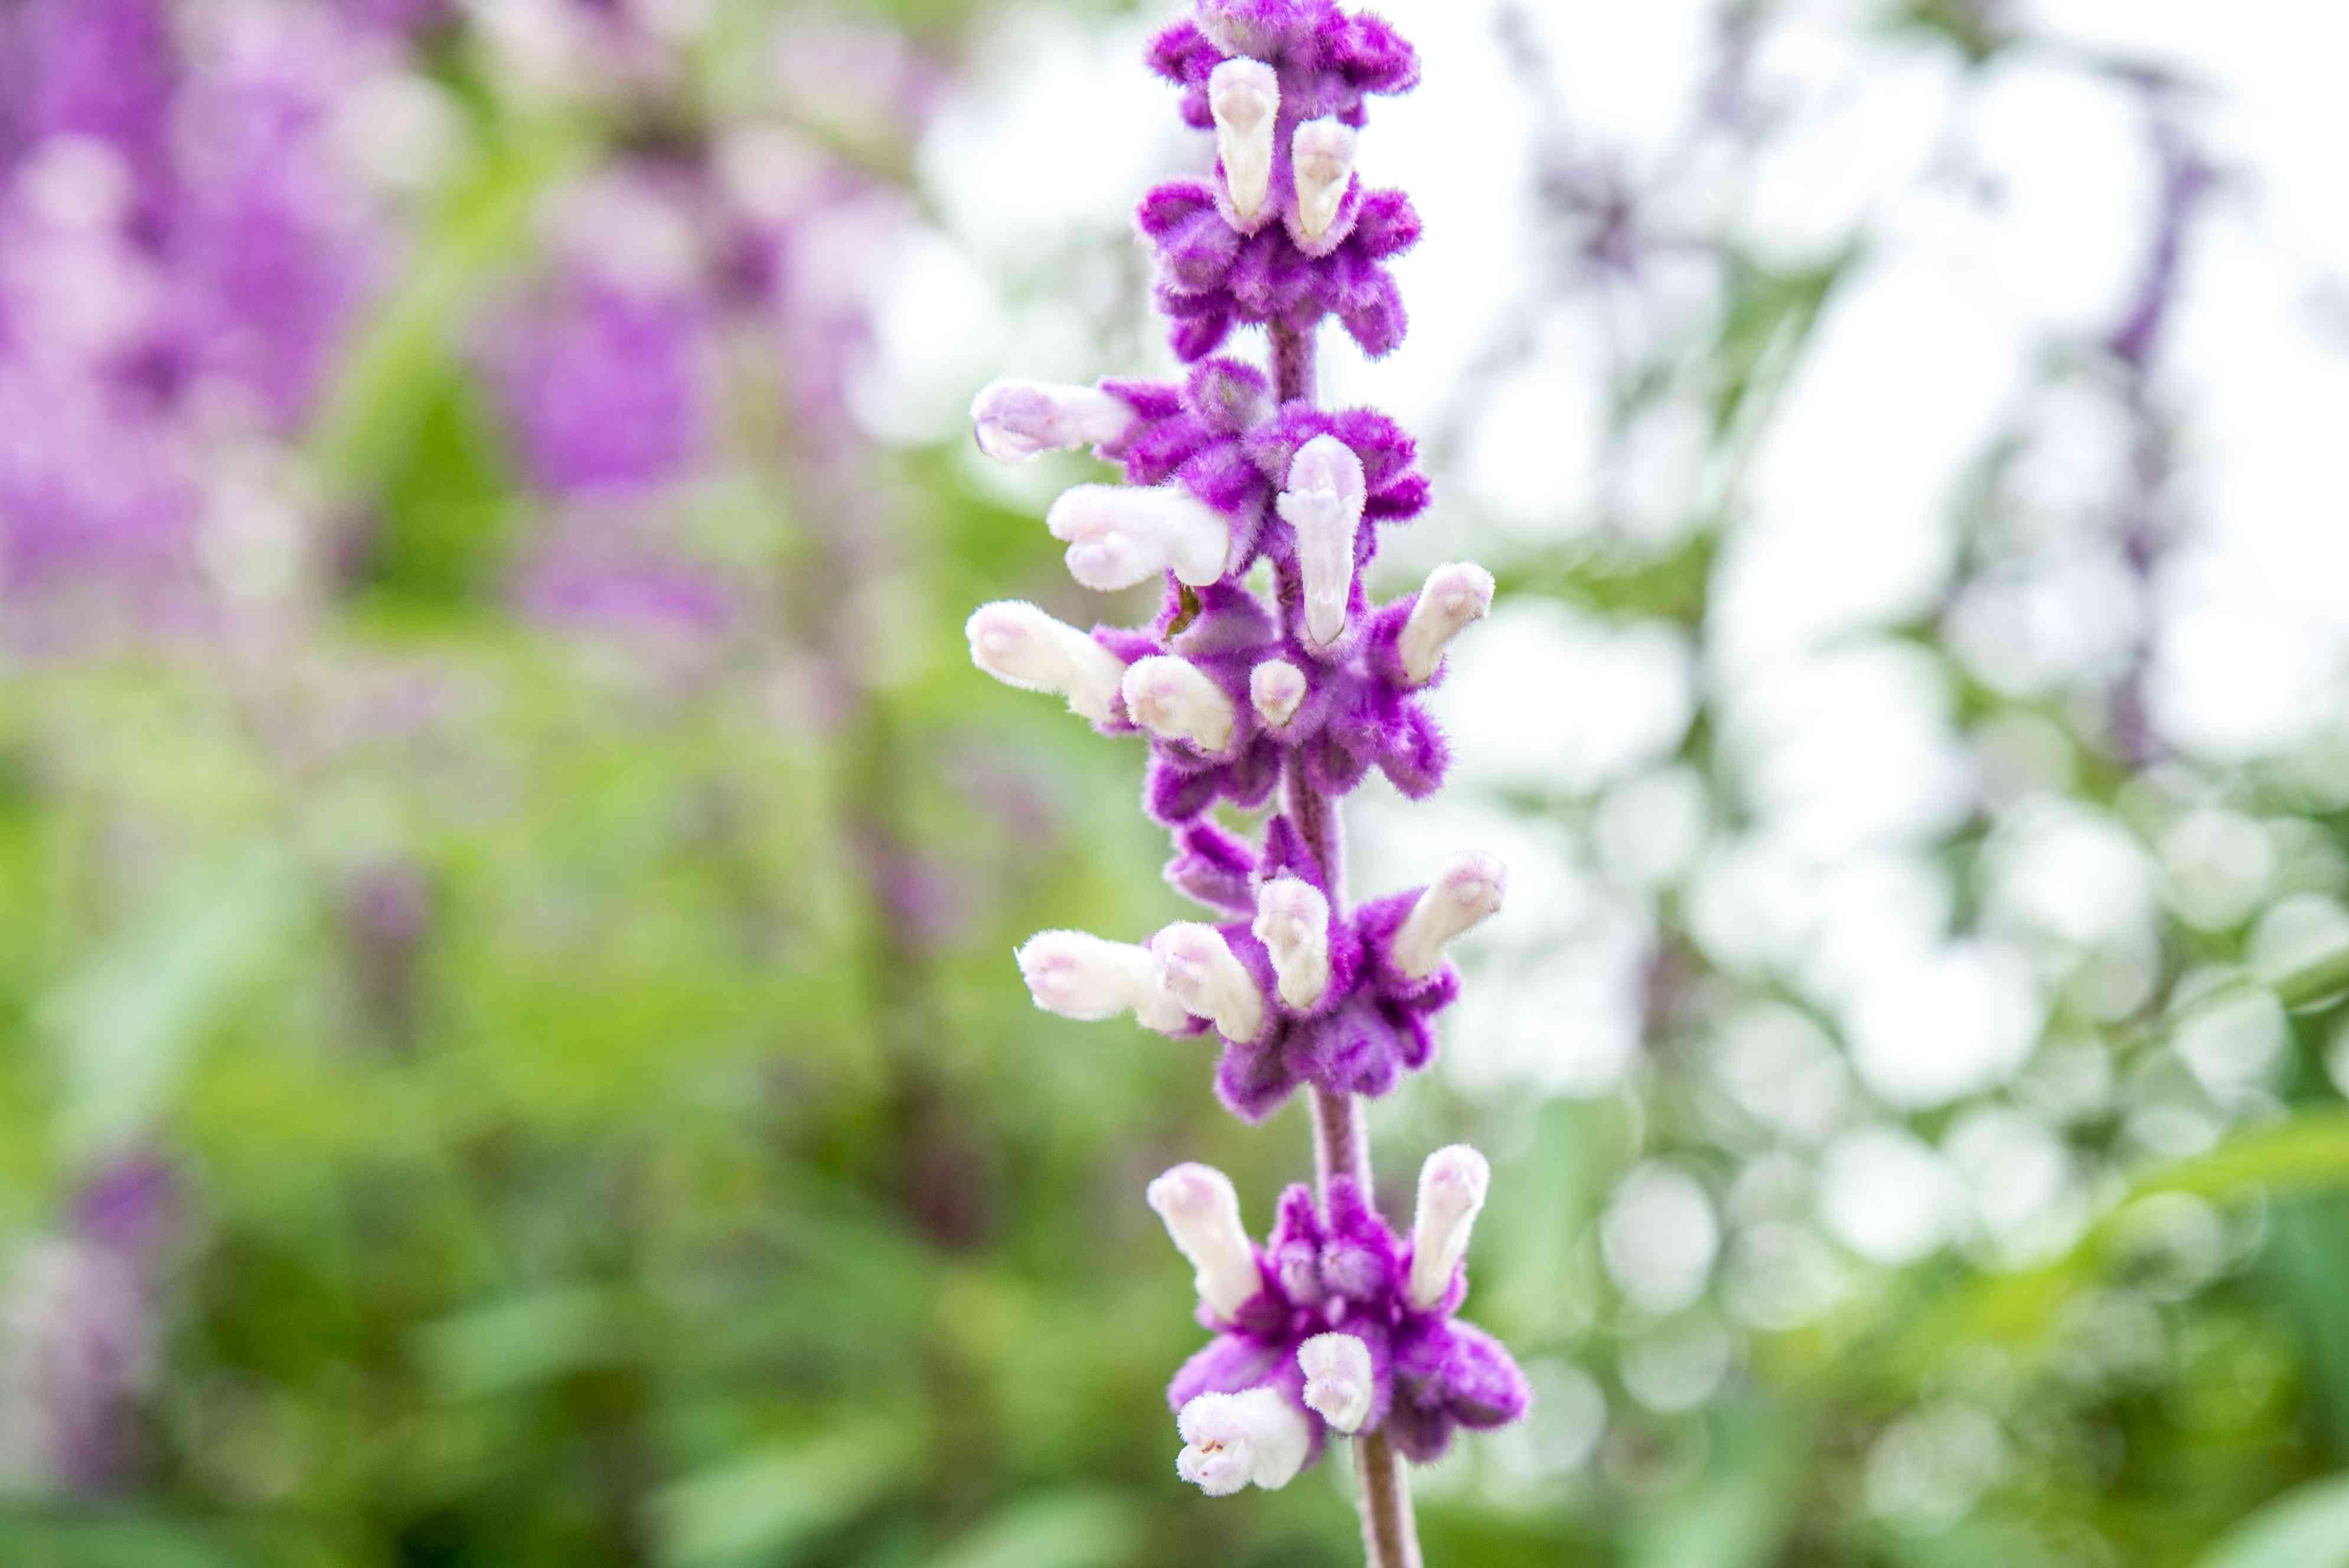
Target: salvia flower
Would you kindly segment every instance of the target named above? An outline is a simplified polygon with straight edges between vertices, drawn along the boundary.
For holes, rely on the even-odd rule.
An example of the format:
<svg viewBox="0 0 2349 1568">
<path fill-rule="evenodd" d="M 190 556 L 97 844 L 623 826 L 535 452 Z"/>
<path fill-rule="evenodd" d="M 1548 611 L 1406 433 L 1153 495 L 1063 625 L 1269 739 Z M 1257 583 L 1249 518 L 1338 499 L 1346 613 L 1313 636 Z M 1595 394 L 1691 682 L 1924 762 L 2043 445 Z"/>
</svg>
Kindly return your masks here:
<svg viewBox="0 0 2349 1568">
<path fill-rule="evenodd" d="M 1168 1391 L 1185 1444 L 1178 1472 L 1213 1493 L 1248 1483 L 1275 1488 L 1319 1452 L 1330 1431 L 1356 1436 L 1382 1430 L 1404 1454 L 1423 1463 L 1443 1454 L 1458 1428 L 1486 1429 L 1516 1419 L 1530 1403 L 1526 1382 L 1503 1346 L 1455 1315 L 1467 1290 L 1464 1259 L 1470 1229 L 1485 1196 L 1490 1171 L 1475 1150 L 1457 1145 L 1431 1155 L 1422 1172 L 1417 1219 L 1408 1238 L 1396 1236 L 1347 1177 L 1334 1179 L 1322 1202 L 1301 1184 L 1283 1193 L 1274 1231 L 1259 1247 L 1247 1243 L 1227 1181 L 1206 1166 L 1177 1166 L 1151 1185 L 1150 1197 L 1178 1246 L 1199 1265 L 1200 1321 L 1216 1337 L 1178 1371 Z M 1238 1460 L 1218 1463 L 1215 1444 L 1246 1450 Z"/>
<path fill-rule="evenodd" d="M 1420 222 L 1404 195 L 1363 187 L 1365 98 L 1413 86 L 1417 57 L 1384 22 L 1322 0 L 1195 0 L 1194 16 L 1157 36 L 1150 63 L 1183 88 L 1185 120 L 1215 139 L 1215 177 L 1161 185 L 1143 201 L 1139 223 L 1158 256 L 1157 298 L 1189 370 L 1178 382 L 1108 379 L 1088 386 L 1002 379 L 979 391 L 971 409 L 977 445 L 1005 463 L 1087 447 L 1125 481 L 1081 483 L 1057 498 L 1044 519 L 1078 584 L 1104 593 L 1162 583 L 1161 610 L 1144 626 L 1077 628 L 1016 600 L 981 606 L 967 626 L 974 664 L 1008 686 L 1058 695 L 1105 736 L 1142 736 L 1149 749 L 1143 805 L 1174 837 L 1166 882 L 1211 913 L 1134 942 L 1048 930 L 1018 950 L 1018 964 L 1040 1008 L 1091 1022 L 1129 1014 L 1150 1031 L 1216 1040 L 1216 1093 L 1243 1120 L 1260 1121 L 1303 1088 L 1314 1112 L 1321 1189 L 1290 1188 L 1266 1243 L 1249 1240 L 1231 1182 L 1206 1166 L 1179 1165 L 1151 1184 L 1148 1200 L 1195 1270 L 1200 1320 L 1216 1337 L 1174 1377 L 1181 1476 L 1214 1495 L 1284 1485 L 1337 1434 L 1361 1439 L 1362 1498 L 1375 1568 L 1416 1558 L 1381 1554 L 1410 1529 L 1395 1459 L 1433 1460 L 1459 1429 L 1499 1426 L 1526 1409 L 1526 1381 L 1498 1343 L 1454 1316 L 1466 1287 L 1463 1258 L 1490 1179 L 1484 1159 L 1463 1145 L 1429 1159 L 1407 1239 L 1376 1212 L 1354 1096 L 1383 1096 L 1434 1056 L 1436 1018 L 1460 990 L 1450 945 L 1502 907 L 1507 873 L 1489 854 L 1457 855 L 1427 885 L 1348 903 L 1336 804 L 1374 769 L 1412 799 L 1440 787 L 1449 753 L 1421 697 L 1444 676 L 1448 645 L 1491 608 L 1495 579 L 1472 562 L 1440 565 L 1415 593 L 1376 605 L 1365 583 L 1385 530 L 1420 516 L 1431 498 L 1412 437 L 1373 408 L 1324 409 L 1314 399 L 1315 332 L 1332 315 L 1373 356 L 1397 346 L 1405 316 L 1383 261 L 1416 240 Z M 1271 372 L 1218 351 L 1240 325 L 1267 329 Z M 1217 822 L 1216 809 L 1270 809 L 1255 842 Z"/>
</svg>

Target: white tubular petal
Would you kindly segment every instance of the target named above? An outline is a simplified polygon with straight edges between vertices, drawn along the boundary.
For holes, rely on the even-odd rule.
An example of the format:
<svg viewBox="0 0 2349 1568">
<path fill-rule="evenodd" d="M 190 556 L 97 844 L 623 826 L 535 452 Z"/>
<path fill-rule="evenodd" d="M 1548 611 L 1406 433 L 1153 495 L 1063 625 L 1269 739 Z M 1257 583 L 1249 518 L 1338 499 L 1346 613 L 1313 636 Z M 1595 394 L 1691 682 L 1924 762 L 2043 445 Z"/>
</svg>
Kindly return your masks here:
<svg viewBox="0 0 2349 1568">
<path fill-rule="evenodd" d="M 1283 877 L 1268 882 L 1260 888 L 1253 934 L 1266 944 L 1278 978 L 1279 999 L 1291 1008 L 1307 1009 L 1320 1002 L 1330 979 L 1328 940 L 1329 902 L 1319 890 L 1299 878 Z"/>
<path fill-rule="evenodd" d="M 1299 124 L 1292 137 L 1292 158 L 1297 191 L 1299 225 L 1309 239 L 1319 239 L 1332 224 L 1352 177 L 1357 143 L 1354 130 L 1336 119 L 1324 119 Z"/>
<path fill-rule="evenodd" d="M 1449 943 L 1500 909 L 1507 884 L 1506 869 L 1495 857 L 1476 851 L 1456 857 L 1414 904 L 1396 934 L 1392 949 L 1392 964 L 1406 976 L 1418 980 L 1433 974 L 1442 962 L 1444 949 Z"/>
<path fill-rule="evenodd" d="M 1214 754 L 1229 747 L 1238 715 L 1228 696 L 1193 664 L 1174 655 L 1155 655 L 1137 661 L 1124 671 L 1121 685 L 1129 715 L 1134 722 L 1166 740 L 1185 742 Z"/>
<path fill-rule="evenodd" d="M 1473 563 L 1448 563 L 1435 568 L 1427 578 L 1400 635 L 1396 650 L 1406 675 L 1413 685 L 1423 685 L 1433 677 L 1450 641 L 1467 626 L 1488 614 L 1495 593 L 1495 580 L 1488 571 Z"/>
<path fill-rule="evenodd" d="M 988 384 L 976 397 L 971 409 L 976 442 L 987 456 L 1006 463 L 1026 462 L 1046 451 L 1097 445 L 1118 439 L 1134 423 L 1133 408 L 1118 397 L 1092 387 L 1006 379 Z"/>
<path fill-rule="evenodd" d="M 1261 1290 L 1261 1279 L 1232 1183 L 1220 1171 L 1203 1164 L 1188 1163 L 1172 1168 L 1149 1184 L 1146 1200 L 1164 1222 L 1175 1246 L 1195 1268 L 1195 1284 L 1200 1298 L 1216 1315 L 1228 1319 Z"/>
<path fill-rule="evenodd" d="M 1309 1338 L 1299 1347 L 1299 1361 L 1307 1379 L 1302 1396 L 1306 1404 L 1340 1433 L 1350 1434 L 1358 1430 L 1371 1410 L 1375 1390 L 1374 1374 L 1369 1348 L 1361 1339 L 1350 1334 L 1329 1333 Z"/>
<path fill-rule="evenodd" d="M 1310 1444 L 1310 1433 L 1304 1418 L 1275 1389 L 1261 1387 L 1235 1394 L 1202 1394 L 1186 1404 L 1178 1417 L 1178 1431 L 1185 1445 L 1177 1458 L 1177 1474 L 1213 1496 L 1231 1495 L 1250 1483 L 1269 1491 L 1285 1486 L 1301 1468 Z"/>
<path fill-rule="evenodd" d="M 1111 942 L 1090 934 L 1070 931 L 1046 931 L 1030 937 L 1015 956 L 1038 1006 L 1059 1016 L 1081 1021 L 1102 1021 L 1131 1010 L 1143 1026 L 1167 1033 L 1178 1031 L 1189 1019 L 1164 992 L 1156 958 L 1143 945 Z"/>
<path fill-rule="evenodd" d="M 1323 434 L 1305 443 L 1293 458 L 1287 488 L 1278 499 L 1278 509 L 1295 531 L 1306 613 L 1306 642 L 1318 651 L 1333 645 L 1343 633 L 1355 566 L 1355 543 L 1367 497 L 1363 466 L 1351 449 L 1333 437 Z"/>
<path fill-rule="evenodd" d="M 1473 1225 L 1485 1201 L 1490 1183 L 1490 1165 L 1477 1150 L 1466 1145 L 1454 1145 L 1436 1151 L 1424 1161 L 1419 1182 L 1413 1234 L 1413 1256 L 1406 1290 L 1411 1305 L 1423 1311 L 1433 1306 L 1445 1294 L 1468 1245 Z"/>
<path fill-rule="evenodd" d="M 1254 666 L 1250 678 L 1251 704 L 1268 725 L 1276 729 L 1285 728 L 1309 693 L 1305 674 L 1285 660 L 1270 660 Z"/>
<path fill-rule="evenodd" d="M 1256 59 L 1232 58 L 1218 65 L 1211 74 L 1208 85 L 1210 108 L 1216 123 L 1217 147 L 1234 210 L 1244 220 L 1253 220 L 1263 208 L 1268 193 L 1279 92 L 1277 75 L 1270 67 Z"/>
<path fill-rule="evenodd" d="M 1221 577 L 1230 542 L 1229 521 L 1175 485 L 1144 488 L 1084 484 L 1061 494 L 1047 514 L 1050 535 L 1070 544 L 1066 558 L 1071 575 L 1083 586 L 1105 592 L 1133 586 L 1164 571 L 1172 571 L 1185 584 L 1203 587 Z"/>
<path fill-rule="evenodd" d="M 1016 688 L 1065 695 L 1072 710 L 1094 723 L 1108 720 L 1127 665 L 1090 636 L 1024 602 L 997 602 L 982 606 L 970 616 L 966 628 L 974 665 L 999 680 Z"/>
<path fill-rule="evenodd" d="M 1178 923 L 1161 931 L 1150 943 L 1168 991 L 1191 1015 L 1211 1018 L 1221 1034 L 1233 1040 L 1252 1040 L 1263 1030 L 1264 1001 L 1256 983 L 1215 927 L 1196 923 Z"/>
</svg>

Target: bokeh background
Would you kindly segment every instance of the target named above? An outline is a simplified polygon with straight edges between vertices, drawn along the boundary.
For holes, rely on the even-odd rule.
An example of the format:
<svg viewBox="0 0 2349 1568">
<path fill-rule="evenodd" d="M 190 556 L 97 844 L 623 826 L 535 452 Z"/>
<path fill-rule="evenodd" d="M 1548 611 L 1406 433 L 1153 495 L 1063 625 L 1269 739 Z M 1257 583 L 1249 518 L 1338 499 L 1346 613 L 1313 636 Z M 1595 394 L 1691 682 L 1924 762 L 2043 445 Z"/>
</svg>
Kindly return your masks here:
<svg viewBox="0 0 2349 1568">
<path fill-rule="evenodd" d="M 690 0 L 5 0 L 0 15 L 0 1561 L 39 1568 L 1330 1565 L 1357 1560 L 1341 1466 L 1220 1503 L 1177 1483 L 1163 1381 L 1196 1341 L 1185 1268 L 1140 1196 L 1177 1159 L 1231 1170 L 1256 1223 L 1309 1161 L 1299 1112 L 1251 1132 L 1216 1110 L 1195 1046 L 1036 1012 L 1009 954 L 1043 925 L 1137 937 L 1182 914 L 1137 807 L 1140 754 L 970 668 L 960 624 L 987 598 L 1112 618 L 1067 581 L 1040 516 L 1088 460 L 987 468 L 961 423 L 981 382 L 1164 370 L 1128 213 L 1147 181 L 1210 160 L 1139 54 L 1175 4 Z M 1538 1408 L 1421 1477 L 1430 1561 L 1483 1568 L 2338 1568 L 2348 1552 L 2349 1185 L 2349 529 L 2339 471 L 2349 385 L 2346 9 L 2309 0 L 1391 0 L 1428 73 L 1363 139 L 1365 174 L 1413 191 L 1430 233 L 1399 269 L 1415 330 L 1385 363 L 1330 345 L 1330 391 L 1383 406 L 1423 433 L 1439 506 L 1381 558 L 1391 590 L 1443 559 L 1488 562 L 1503 592 L 1439 698 L 1460 762 L 1445 795 L 1408 809 L 1375 780 L 1350 807 L 1360 883 L 1398 886 L 1469 846 L 1510 861 L 1511 907 L 1473 940 L 1439 1068 L 1374 1113 L 1389 1206 L 1429 1149 L 1470 1138 L 1495 1159 L 1471 1309 L 1527 1364 Z"/>
</svg>

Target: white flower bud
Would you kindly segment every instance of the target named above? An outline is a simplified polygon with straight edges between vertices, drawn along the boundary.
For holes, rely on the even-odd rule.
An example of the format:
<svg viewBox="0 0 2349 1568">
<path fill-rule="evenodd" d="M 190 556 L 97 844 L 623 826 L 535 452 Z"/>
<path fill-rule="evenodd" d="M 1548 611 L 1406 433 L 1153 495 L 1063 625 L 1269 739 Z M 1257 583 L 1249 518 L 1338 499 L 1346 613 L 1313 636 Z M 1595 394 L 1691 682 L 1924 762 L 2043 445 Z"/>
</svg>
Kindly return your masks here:
<svg viewBox="0 0 2349 1568">
<path fill-rule="evenodd" d="M 1073 712 L 1095 723 L 1108 720 L 1127 666 L 1118 657 L 1084 633 L 1052 617 L 1028 603 L 1012 601 L 984 604 L 969 617 L 966 629 L 974 664 L 999 681 L 1016 688 L 1065 695 Z"/>
<path fill-rule="evenodd" d="M 1098 445 L 1117 439 L 1134 423 L 1133 408 L 1117 397 L 1092 387 L 1005 379 L 990 383 L 977 395 L 971 408 L 976 443 L 987 456 L 1006 463 L 1026 462 L 1046 451 Z"/>
<path fill-rule="evenodd" d="M 1177 1474 L 1212 1496 L 1232 1495 L 1251 1482 L 1268 1491 L 1287 1485 L 1301 1467 L 1310 1446 L 1310 1432 L 1304 1418 L 1272 1387 L 1258 1387 L 1234 1394 L 1202 1394 L 1186 1404 L 1178 1417 L 1178 1432 L 1185 1444 L 1177 1458 Z"/>
<path fill-rule="evenodd" d="M 1172 1168 L 1152 1181 L 1147 1190 L 1147 1202 L 1161 1217 L 1175 1246 L 1195 1268 L 1195 1283 L 1200 1300 L 1220 1317 L 1229 1319 L 1263 1288 L 1255 1255 L 1242 1222 L 1237 1195 L 1226 1175 L 1205 1164 L 1188 1163 Z"/>
<path fill-rule="evenodd" d="M 1047 931 L 1035 934 L 1016 954 L 1017 962 L 1039 1007 L 1059 1016 L 1081 1021 L 1102 1021 L 1130 1010 L 1143 1026 L 1167 1034 L 1178 1033 L 1189 1017 L 1163 988 L 1157 959 L 1143 945 L 1112 942 L 1078 931 Z"/>
<path fill-rule="evenodd" d="M 1307 1379 L 1302 1397 L 1307 1406 L 1323 1418 L 1334 1430 L 1346 1434 L 1356 1432 L 1369 1417 L 1374 1401 L 1375 1379 L 1370 1351 L 1364 1341 L 1351 1334 L 1328 1333 L 1309 1338 L 1299 1346 L 1299 1361 Z"/>
<path fill-rule="evenodd" d="M 1179 923 L 1163 929 L 1151 942 L 1151 951 L 1158 962 L 1167 992 L 1191 1015 L 1211 1018 L 1219 1033 L 1232 1040 L 1254 1040 L 1264 1027 L 1264 999 L 1255 981 L 1233 953 L 1221 934 L 1212 926 L 1195 923 Z"/>
<path fill-rule="evenodd" d="M 1492 855 L 1473 851 L 1455 858 L 1419 898 L 1397 931 L 1391 950 L 1392 962 L 1403 975 L 1420 980 L 1433 974 L 1443 961 L 1444 948 L 1449 943 L 1500 909 L 1506 885 L 1506 867 Z"/>
<path fill-rule="evenodd" d="M 1275 659 L 1256 665 L 1250 673 L 1250 702 L 1267 724 L 1276 729 L 1285 728 L 1308 695 L 1308 684 L 1304 674 L 1289 662 Z"/>
<path fill-rule="evenodd" d="M 1423 685 L 1433 677 L 1449 642 L 1467 626 L 1488 614 L 1495 593 L 1495 580 L 1488 571 L 1473 563 L 1449 563 L 1436 567 L 1427 578 L 1399 637 L 1396 651 L 1406 676 L 1413 685 Z"/>
<path fill-rule="evenodd" d="M 1226 693 L 1188 660 L 1171 655 L 1155 655 L 1134 662 L 1123 674 L 1122 686 L 1128 712 L 1134 722 L 1164 739 L 1187 743 L 1207 753 L 1221 753 L 1230 745 L 1237 717 L 1235 707 Z"/>
<path fill-rule="evenodd" d="M 1257 913 L 1251 930 L 1266 944 L 1276 973 L 1280 1001 L 1292 1008 L 1308 1009 L 1320 1001 L 1330 980 L 1328 934 L 1330 909 L 1325 894 L 1308 882 L 1293 877 L 1281 877 L 1264 883 L 1258 892 Z"/>
<path fill-rule="evenodd" d="M 1418 1188 L 1413 1234 L 1413 1255 L 1407 1285 L 1408 1300 L 1422 1311 L 1432 1307 L 1444 1295 L 1467 1249 L 1474 1222 L 1486 1200 L 1491 1172 L 1485 1158 L 1469 1145 L 1454 1145 L 1435 1151 L 1424 1161 Z"/>
<path fill-rule="evenodd" d="M 1277 75 L 1270 67 L 1256 59 L 1234 58 L 1224 61 L 1212 71 L 1208 82 L 1209 105 L 1216 128 L 1216 140 L 1234 211 L 1244 222 L 1253 220 L 1262 209 L 1268 194 L 1279 93 Z"/>
<path fill-rule="evenodd" d="M 1306 614 L 1306 643 L 1317 652 L 1331 647 L 1343 634 L 1355 567 L 1355 543 L 1367 497 L 1364 470 L 1359 457 L 1343 441 L 1324 434 L 1303 444 L 1292 459 L 1287 487 L 1278 499 L 1278 510 L 1295 532 Z"/>
<path fill-rule="evenodd" d="M 1047 525 L 1051 536 L 1069 543 L 1066 560 L 1072 577 L 1085 587 L 1105 592 L 1127 588 L 1170 569 L 1185 584 L 1203 587 L 1221 577 L 1230 544 L 1229 521 L 1175 485 L 1144 488 L 1083 484 L 1063 493 L 1048 511 Z"/>
<path fill-rule="evenodd" d="M 1307 240 L 1318 240 L 1328 232 L 1337 214 L 1352 177 L 1357 142 L 1355 130 L 1332 118 L 1299 124 L 1292 137 L 1292 160 L 1297 192 L 1299 225 Z"/>
</svg>

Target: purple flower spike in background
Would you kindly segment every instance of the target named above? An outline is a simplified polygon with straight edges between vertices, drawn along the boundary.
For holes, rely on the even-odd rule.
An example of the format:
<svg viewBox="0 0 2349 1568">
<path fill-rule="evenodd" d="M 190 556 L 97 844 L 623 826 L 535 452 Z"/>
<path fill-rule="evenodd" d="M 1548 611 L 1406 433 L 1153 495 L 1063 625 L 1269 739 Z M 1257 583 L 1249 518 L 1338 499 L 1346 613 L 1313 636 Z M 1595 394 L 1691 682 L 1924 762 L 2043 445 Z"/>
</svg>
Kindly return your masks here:
<svg viewBox="0 0 2349 1568">
<path fill-rule="evenodd" d="M 0 1306 L 0 1487 L 37 1491 L 98 1492 L 117 1485 L 136 1459 L 135 1406 L 155 1375 L 160 1352 L 159 1289 L 165 1253 L 181 1226 L 178 1179 L 169 1165 L 150 1156 L 133 1155 L 101 1171 L 76 1194 L 67 1233 L 26 1246 L 14 1258 Z"/>
<path fill-rule="evenodd" d="M 1406 318 L 1384 260 L 1417 239 L 1420 222 L 1402 193 L 1363 190 L 1365 98 L 1415 84 L 1417 56 L 1384 22 L 1322 0 L 1198 0 L 1195 15 L 1156 37 L 1151 65 L 1185 89 L 1185 119 L 1216 138 L 1216 178 L 1161 185 L 1143 201 L 1139 225 L 1159 256 L 1158 300 L 1191 372 L 1180 385 L 1110 379 L 1092 387 L 1003 380 L 980 391 L 971 410 L 979 449 L 1006 463 L 1081 447 L 1123 469 L 1125 484 L 1083 483 L 1058 498 L 1046 521 L 1079 584 L 1102 592 L 1163 581 L 1164 608 L 1147 627 L 1078 629 L 1019 601 L 983 605 L 967 626 L 974 663 L 1009 686 L 1057 695 L 1103 734 L 1147 736 L 1146 811 L 1174 832 L 1168 882 L 1214 911 L 1218 923 L 1176 923 L 1137 943 L 1058 930 L 1031 938 L 1017 959 L 1039 1006 L 1071 1020 L 1133 1019 L 1159 1035 L 1219 1038 L 1216 1091 L 1236 1116 L 1257 1122 L 1304 1088 L 1312 1103 L 1319 1189 L 1290 1188 L 1266 1247 L 1248 1243 L 1230 1182 L 1205 1166 L 1178 1166 L 1149 1195 L 1197 1272 L 1202 1321 L 1217 1334 L 1169 1387 L 1183 1441 L 1177 1473 L 1212 1494 L 1284 1485 L 1337 1434 L 1355 1438 L 1366 1550 L 1374 1568 L 1419 1563 L 1402 1460 L 1433 1460 L 1461 1427 L 1493 1428 L 1524 1413 L 1527 1386 L 1497 1342 L 1452 1317 L 1466 1287 L 1459 1262 L 1488 1179 L 1484 1160 L 1463 1146 L 1427 1161 L 1413 1236 L 1401 1240 L 1375 1210 L 1361 1098 L 1385 1095 L 1434 1056 L 1434 1020 L 1460 991 L 1446 946 L 1500 909 L 1507 875 L 1490 855 L 1460 854 L 1424 887 L 1348 906 L 1337 802 L 1374 768 L 1412 799 L 1440 787 L 1449 753 L 1419 694 L 1442 677 L 1446 646 L 1492 606 L 1492 575 L 1468 562 L 1439 566 L 1415 594 L 1374 606 L 1363 581 L 1385 528 L 1418 517 L 1431 499 L 1412 438 L 1373 409 L 1324 410 L 1316 401 L 1317 329 L 1331 315 L 1373 356 L 1398 346 Z M 1280 798 L 1257 844 L 1216 823 L 1215 808 L 1264 809 Z M 1241 325 L 1267 329 L 1267 366 L 1215 354 Z M 1269 601 L 1249 581 L 1260 562 L 1269 570 Z"/>
</svg>

